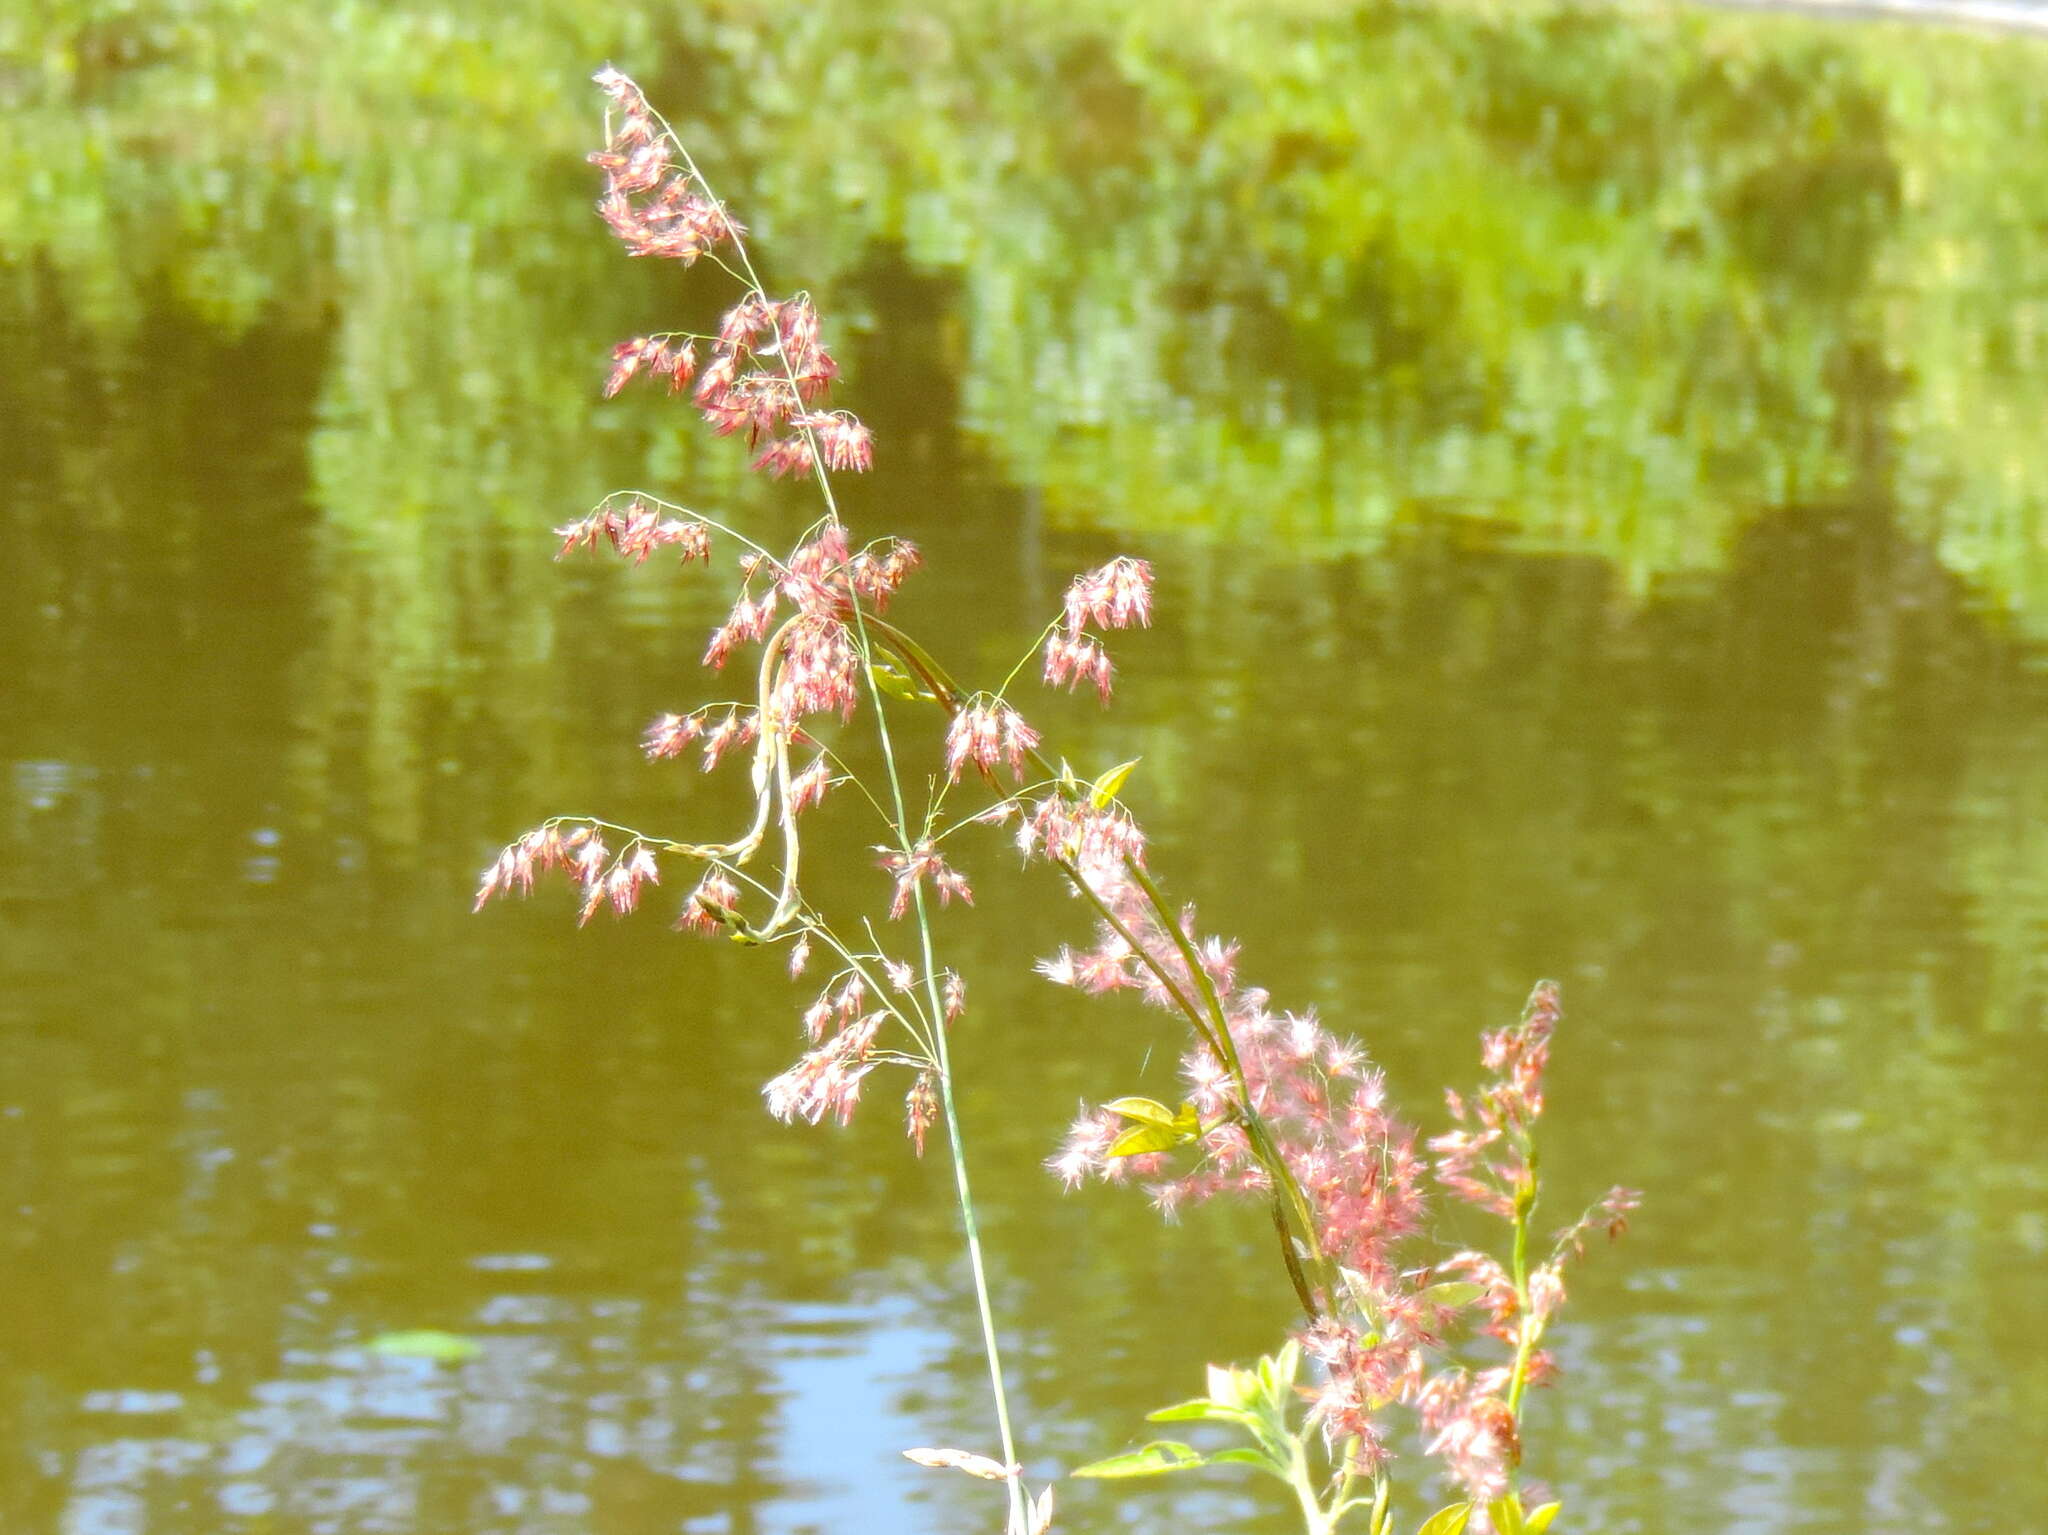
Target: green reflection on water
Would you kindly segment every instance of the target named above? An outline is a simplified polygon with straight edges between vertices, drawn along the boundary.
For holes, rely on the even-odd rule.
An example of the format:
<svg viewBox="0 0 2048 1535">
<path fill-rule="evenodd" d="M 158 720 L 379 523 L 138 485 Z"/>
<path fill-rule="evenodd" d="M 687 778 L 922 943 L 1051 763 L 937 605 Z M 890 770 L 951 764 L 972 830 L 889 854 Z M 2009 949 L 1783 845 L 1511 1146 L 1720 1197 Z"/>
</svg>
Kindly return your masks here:
<svg viewBox="0 0 2048 1535">
<path fill-rule="evenodd" d="M 1311 6 L 1275 21 L 1091 12 L 525 6 L 388 8 L 51 6 L 7 26 L 0 248 L 7 252 L 0 651 L 10 662 L 0 915 L 0 1175 L 13 1299 L 0 1313 L 0 1524 L 27 1529 L 728 1529 L 947 1523 L 878 1446 L 815 1441 L 821 1412 L 926 1442 L 974 1441 L 980 1411 L 943 1184 L 878 1121 L 847 1137 L 781 1132 L 754 1096 L 795 1042 L 780 978 L 642 925 L 571 934 L 558 907 L 464 917 L 469 871 L 542 812 L 592 808 L 667 826 L 710 809 L 631 751 L 641 724 L 701 690 L 692 662 L 716 597 L 661 573 L 550 566 L 544 530 L 616 483 L 646 482 L 771 526 L 799 514 L 658 400 L 592 400 L 608 343 L 704 302 L 617 258 L 588 214 L 586 63 L 611 54 L 688 112 L 773 265 L 818 291 L 885 456 L 855 512 L 919 536 L 934 565 L 911 613 L 984 669 L 1007 659 L 1073 569 L 1135 533 L 1163 570 L 1167 618 L 1123 650 L 1121 708 L 1043 711 L 1089 764 L 1138 755 L 1174 885 L 1245 942 L 1250 975 L 1359 1029 L 1419 1113 L 1538 973 L 1563 972 L 1571 1016 L 1558 1061 L 1559 1179 L 1645 1183 L 1654 1205 L 1632 1245 L 1590 1276 L 1566 1354 L 1579 1377 L 1538 1426 L 1587 1529 L 1984 1527 L 2048 1489 L 1999 1449 L 2048 1413 L 2040 1156 L 2048 704 L 2025 632 L 2039 614 L 2040 50 L 1976 38 L 1730 19 Z M 1036 1166 L 1080 1093 L 1162 1084 L 1167 1049 L 1145 1021 L 1049 995 L 996 938 L 1072 936 L 989 851 L 958 934 L 976 985 L 964 1066 L 1037 1459 L 1100 1454 L 1200 1361 L 1269 1348 L 1285 1298 L 1239 1286 L 1264 1263 L 1256 1219 L 1195 1222 L 1155 1248 L 1128 1201 L 1056 1198 Z M 416 1380 L 360 1345 L 409 1327 L 476 1335 L 486 1352 L 460 1374 Z M 1116 1527 L 1115 1494 L 1075 1489 L 1073 1529 Z M 1221 1493 L 1188 1507 L 1215 1528 L 1251 1525 Z"/>
<path fill-rule="evenodd" d="M 349 468 L 329 506 L 373 523 L 397 500 L 444 509 L 475 497 L 436 495 L 453 463 L 474 478 L 509 432 L 539 430 L 554 450 L 519 455 L 525 471 L 583 453 L 587 367 L 600 329 L 673 317 L 590 236 L 576 154 L 592 131 L 580 61 L 613 53 L 683 107 L 717 175 L 741 187 L 774 265 L 822 288 L 845 327 L 861 322 L 857 275 L 879 244 L 955 281 L 949 357 L 962 410 L 1008 475 L 1041 486 L 1056 518 L 1124 529 L 1188 528 L 1280 550 L 1371 550 L 1401 523 L 1444 503 L 1489 512 L 1544 543 L 1601 552 L 1641 590 L 1657 576 L 1715 565 L 1755 506 L 1849 489 L 1878 491 L 1990 600 L 2030 617 L 2041 609 L 2040 495 L 2029 449 L 2041 413 L 2044 168 L 2023 148 L 2045 131 L 2038 45 L 1914 28 L 1833 29 L 1754 17 L 1528 8 L 1298 5 L 1284 14 L 1142 6 L 1111 30 L 1089 9 L 1047 4 L 1021 18 L 974 4 L 914 16 L 858 7 L 481 6 L 390 10 L 192 2 L 130 9 L 55 5 L 13 27 L 6 84 L 16 119 L 0 240 L 17 261 L 40 253 L 96 335 L 130 330 L 155 294 L 228 328 L 339 316 L 326 452 Z"/>
</svg>

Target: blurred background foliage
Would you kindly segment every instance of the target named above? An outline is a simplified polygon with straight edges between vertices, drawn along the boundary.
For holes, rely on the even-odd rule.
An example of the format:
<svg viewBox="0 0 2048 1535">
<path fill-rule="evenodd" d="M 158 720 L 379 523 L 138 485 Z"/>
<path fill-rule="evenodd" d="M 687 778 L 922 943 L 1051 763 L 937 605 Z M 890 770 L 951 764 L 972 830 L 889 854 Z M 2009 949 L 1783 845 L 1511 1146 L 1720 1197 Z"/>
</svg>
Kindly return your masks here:
<svg viewBox="0 0 2048 1535">
<path fill-rule="evenodd" d="M 1643 593 L 1662 575 L 1717 566 L 1757 507 L 1847 492 L 1880 496 L 1993 606 L 2031 623 L 2048 607 L 2041 494 L 2027 457 L 2048 406 L 2043 310 L 2048 163 L 2025 147 L 2048 136 L 2042 48 L 2001 38 L 1893 27 L 1845 28 L 1653 7 L 1393 3 L 1087 6 L 559 3 L 405 5 L 57 0 L 0 25 L 7 114 L 0 247 L 16 280 L 48 282 L 97 347 L 121 347 L 163 294 L 206 326 L 329 347 L 316 477 L 335 521 L 402 541 L 403 519 L 501 514 L 506 445 L 573 504 L 588 460 L 588 378 L 605 334 L 658 318 L 657 277 L 624 273 L 581 217 L 594 115 L 582 65 L 607 56 L 641 75 L 728 188 L 740 188 L 773 270 L 831 294 L 840 326 L 858 325 L 862 271 L 903 261 L 947 295 L 939 347 L 996 466 L 1041 487 L 1054 520 L 1127 530 L 1190 527 L 1276 554 L 1370 550 L 1417 513 L 1452 502 L 1542 544 L 1603 554 Z M 619 430 L 661 471 L 689 452 L 646 415 Z"/>
</svg>

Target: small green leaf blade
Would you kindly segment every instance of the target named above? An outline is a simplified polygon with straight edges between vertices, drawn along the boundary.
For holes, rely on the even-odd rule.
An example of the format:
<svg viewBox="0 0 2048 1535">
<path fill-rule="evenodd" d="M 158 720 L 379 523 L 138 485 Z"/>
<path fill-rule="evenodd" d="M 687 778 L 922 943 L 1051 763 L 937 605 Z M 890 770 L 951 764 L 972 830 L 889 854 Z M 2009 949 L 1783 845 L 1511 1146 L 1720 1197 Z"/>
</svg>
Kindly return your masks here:
<svg viewBox="0 0 2048 1535">
<path fill-rule="evenodd" d="M 1090 797 L 1092 807 L 1098 810 L 1105 809 L 1116 797 L 1142 759 L 1134 758 L 1109 769 L 1095 780 Z"/>
<path fill-rule="evenodd" d="M 1134 1096 L 1116 1099 L 1104 1104 L 1105 1108 L 1127 1120 L 1169 1128 L 1174 1127 L 1177 1121 L 1175 1111 L 1154 1100 Z"/>
<path fill-rule="evenodd" d="M 1156 1410 L 1147 1414 L 1147 1421 L 1156 1422 L 1200 1421 L 1223 1422 L 1250 1428 L 1256 1421 L 1255 1415 L 1243 1409 L 1203 1397 Z"/>
<path fill-rule="evenodd" d="M 1206 1457 L 1210 1465 L 1235 1464 L 1249 1465 L 1284 1482 L 1290 1481 L 1288 1469 L 1264 1450 L 1245 1447 L 1238 1447 L 1217 1452 Z"/>
<path fill-rule="evenodd" d="M 1071 1472 L 1071 1476 L 1100 1479 L 1121 1479 L 1152 1476 L 1199 1468 L 1207 1463 L 1207 1457 L 1186 1444 L 1173 1441 L 1153 1441 L 1138 1450 L 1092 1462 Z"/>
<path fill-rule="evenodd" d="M 1444 1507 L 1431 1516 L 1418 1528 L 1417 1535 L 1462 1535 L 1473 1512 L 1473 1504 L 1461 1503 Z"/>
<path fill-rule="evenodd" d="M 1553 1501 L 1538 1507 L 1527 1514 L 1524 1526 L 1529 1535 L 1543 1535 L 1562 1508 L 1561 1502 Z"/>
<path fill-rule="evenodd" d="M 885 695 L 906 701 L 932 701 L 936 697 L 909 675 L 886 663 L 876 662 L 870 668 L 876 688 Z"/>
<path fill-rule="evenodd" d="M 1174 1127 L 1143 1124 L 1135 1124 L 1121 1133 L 1111 1144 L 1105 1154 L 1110 1157 L 1125 1157 L 1169 1150 L 1183 1143 L 1185 1138 Z"/>
</svg>

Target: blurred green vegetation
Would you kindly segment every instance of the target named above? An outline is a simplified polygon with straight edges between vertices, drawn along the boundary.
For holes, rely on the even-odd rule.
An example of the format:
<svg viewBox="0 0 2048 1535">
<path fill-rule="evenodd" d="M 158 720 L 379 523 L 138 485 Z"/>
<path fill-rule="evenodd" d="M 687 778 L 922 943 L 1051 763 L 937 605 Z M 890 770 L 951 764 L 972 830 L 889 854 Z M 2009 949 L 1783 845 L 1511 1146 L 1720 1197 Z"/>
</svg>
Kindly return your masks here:
<svg viewBox="0 0 2048 1535">
<path fill-rule="evenodd" d="M 878 324 L 878 259 L 932 279 L 934 363 L 1003 477 L 1040 488 L 1053 519 L 1118 529 L 1191 529 L 1283 553 L 1373 549 L 1394 526 L 1446 507 L 1501 520 L 1533 542 L 1605 555 L 1638 593 L 1663 574 L 1716 565 L 1758 508 L 1841 494 L 1884 501 L 1991 605 L 2035 620 L 2048 602 L 2041 489 L 2030 452 L 2048 404 L 2048 198 L 2046 48 L 2004 37 L 1654 8 L 1378 3 L 1129 7 L 712 3 L 299 4 L 265 0 L 58 0 L 0 24 L 0 260 L 46 277 L 100 345 L 118 345 L 166 297 L 221 330 L 333 334 L 314 479 L 327 518 L 378 543 L 384 574 L 436 604 L 455 575 L 416 530 L 489 516 L 552 517 L 626 472 L 657 471 L 688 494 L 744 495 L 732 463 L 652 407 L 592 408 L 595 362 L 611 339 L 683 308 L 660 274 L 628 270 L 589 219 L 590 65 L 609 57 L 643 77 L 756 231 L 773 272 L 822 292 L 842 333 Z M 444 612 L 409 615 L 423 651 Z"/>
</svg>

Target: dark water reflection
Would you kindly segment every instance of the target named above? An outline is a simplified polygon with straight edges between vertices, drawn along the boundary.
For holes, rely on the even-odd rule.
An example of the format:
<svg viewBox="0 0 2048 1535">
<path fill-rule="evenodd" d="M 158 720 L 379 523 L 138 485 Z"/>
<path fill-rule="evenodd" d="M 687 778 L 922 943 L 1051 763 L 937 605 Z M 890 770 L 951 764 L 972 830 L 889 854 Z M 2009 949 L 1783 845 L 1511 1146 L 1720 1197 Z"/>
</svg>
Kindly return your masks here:
<svg viewBox="0 0 2048 1535">
<path fill-rule="evenodd" d="M 73 1534 L 940 1529 L 985 1516 L 895 1456 L 908 1443 L 985 1443 L 979 1367 L 944 1171 L 909 1159 L 885 1106 L 848 1134 L 784 1130 L 761 1114 L 757 1088 L 794 1050 L 793 995 L 774 966 L 635 922 L 574 932 L 560 899 L 468 917 L 471 876 L 506 836 L 559 809 L 673 828 L 717 799 L 637 760 L 639 728 L 701 689 L 693 662 L 716 596 L 661 572 L 549 565 L 546 526 L 620 480 L 654 480 L 786 530 L 804 503 L 752 487 L 654 405 L 592 406 L 587 363 L 655 301 L 599 244 L 566 159 L 526 186 L 525 237 L 479 248 L 455 223 L 368 215 L 329 251 L 280 211 L 214 276 L 291 277 L 242 327 L 143 274 L 130 318 L 111 324 L 47 254 L 15 265 L 3 307 L 0 870 L 0 1528 Z M 1982 382 L 1904 369 L 1856 304 L 1899 209 L 1866 155 L 1801 154 L 1776 193 L 1745 142 L 1710 168 L 1739 237 L 1741 195 L 1798 201 L 1817 177 L 1874 177 L 1801 241 L 1730 246 L 1824 364 L 1815 395 L 1784 389 L 1773 340 L 1705 316 L 1684 397 L 1701 427 L 1784 414 L 1633 502 L 1630 525 L 1455 492 L 1458 463 L 1489 484 L 1620 483 L 1594 446 L 1640 425 L 1627 387 L 1533 422 L 1463 333 L 1425 324 L 1442 289 L 1397 246 L 1310 298 L 1344 323 L 1294 329 L 1280 300 L 1173 286 L 1161 310 L 1104 320 L 1077 278 L 1065 315 L 1018 297 L 1090 385 L 1089 338 L 1146 341 L 1147 388 L 1049 428 L 1046 398 L 1008 396 L 1002 298 L 872 227 L 831 271 L 861 406 L 889 450 L 853 512 L 924 542 L 932 568 L 905 611 L 969 669 L 1006 665 L 1074 569 L 1135 542 L 1161 569 L 1162 622 L 1123 645 L 1120 707 L 1042 709 L 1078 762 L 1133 757 L 1170 880 L 1245 945 L 1249 974 L 1361 1034 L 1419 1115 L 1540 973 L 1566 982 L 1549 1169 L 1564 1188 L 1642 1184 L 1651 1205 L 1625 1248 L 1586 1271 L 1560 1343 L 1570 1381 L 1532 1424 L 1539 1457 L 1589 1531 L 1996 1529 L 2048 1496 L 2048 1476 L 2016 1449 L 2048 1415 L 2048 1197 L 2037 1140 L 2048 1072 L 2048 685 L 2025 611 L 2036 489 L 1999 499 L 1997 424 L 1960 439 L 1943 403 Z M 961 1069 L 1032 1463 L 1064 1466 L 1123 1442 L 1206 1361 L 1269 1349 L 1286 1317 L 1255 1219 L 1206 1216 L 1163 1235 L 1115 1194 L 1059 1195 L 1037 1166 L 1078 1097 L 1163 1083 L 1167 1044 L 1148 1017 L 1052 992 L 1021 961 L 1073 933 L 1075 915 L 991 846 L 970 862 L 981 904 L 944 925 L 975 991 Z M 1564 33 L 1461 58 L 1488 85 L 1480 127 L 1610 208 L 1644 204 L 1662 175 L 1621 95 L 1524 123 Z M 1142 1497 L 1071 1483 L 1063 1528 L 1286 1528 L 1226 1480 Z M 1201 525 L 1150 531 L 1143 456 L 1187 453 Z M 1204 230 L 1125 224 L 1098 178 L 1100 247 L 1141 264 Z M 480 1356 L 446 1367 L 375 1355 L 376 1334 L 423 1326 L 475 1337 Z M 1101 136 L 1130 110 L 1111 54 L 1063 54 Z M 1187 369 L 1220 334 L 1299 399 Z M 1262 465 L 1299 492 L 1328 440 L 1323 499 L 1279 514 L 1244 490 Z M 1301 196 L 1359 173 L 1306 138 L 1286 146 Z M 1065 174 L 1145 176 L 1069 123 Z M 1786 85 L 1786 122 L 1862 110 L 1836 76 L 1823 105 Z M 1971 508 L 1965 539 L 1926 515 L 1945 487 Z M 2021 318 L 1986 376 L 2032 356 Z M 1652 323 L 1632 379 L 1664 379 Z M 1615 335 L 1583 317 L 1537 342 Z"/>
</svg>

